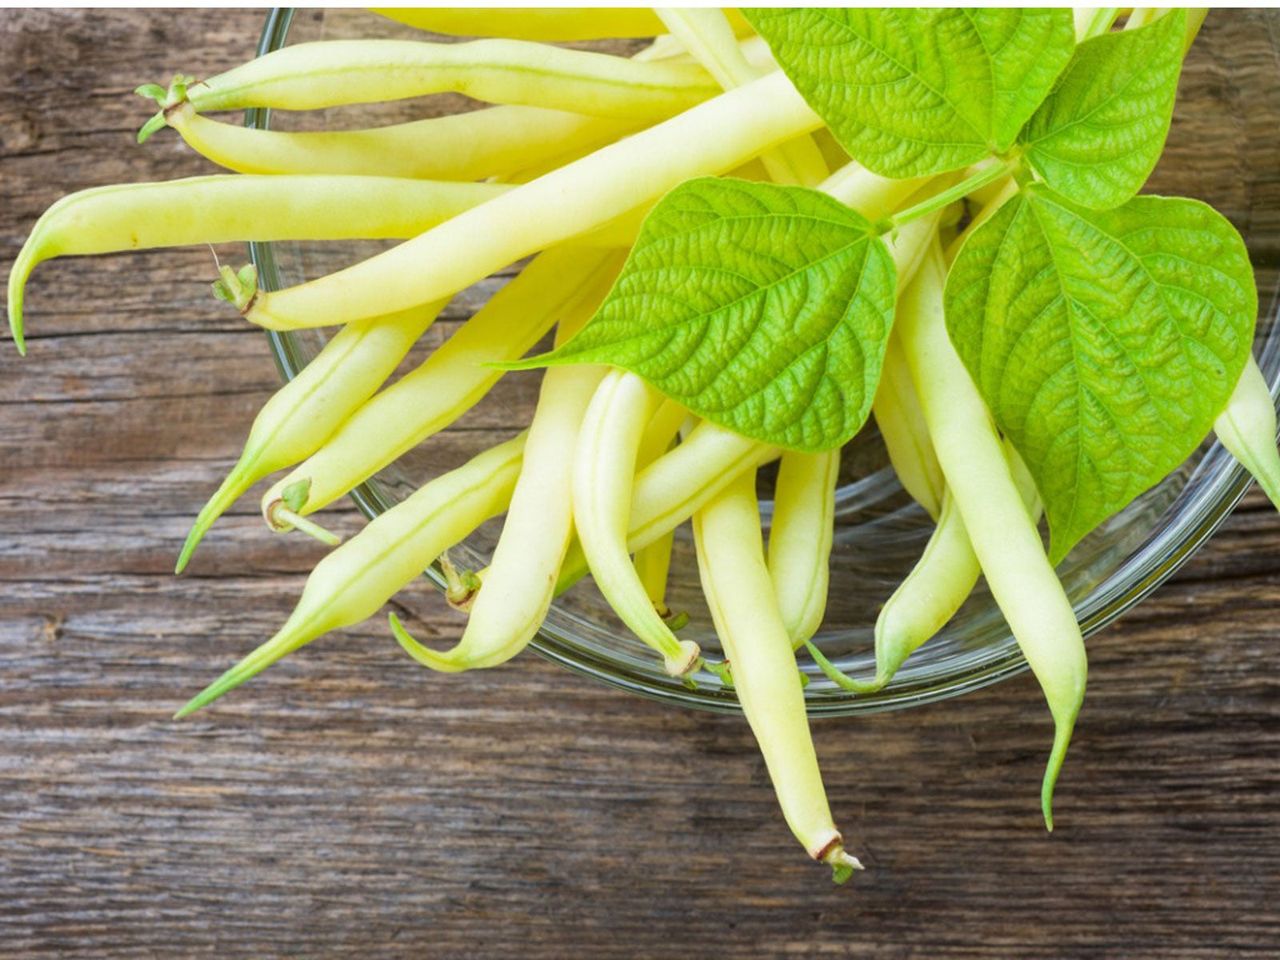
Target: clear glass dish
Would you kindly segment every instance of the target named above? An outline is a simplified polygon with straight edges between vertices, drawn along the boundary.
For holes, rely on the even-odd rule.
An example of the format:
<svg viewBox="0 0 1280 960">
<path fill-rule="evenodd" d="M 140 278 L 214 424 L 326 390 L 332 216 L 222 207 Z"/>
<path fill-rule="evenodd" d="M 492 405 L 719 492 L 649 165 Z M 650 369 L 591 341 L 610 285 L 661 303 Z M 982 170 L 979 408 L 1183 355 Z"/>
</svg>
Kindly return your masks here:
<svg viewBox="0 0 1280 960">
<path fill-rule="evenodd" d="M 1275 324 L 1280 200 L 1275 171 L 1280 151 L 1280 13 L 1258 10 L 1213 10 L 1187 62 L 1166 154 L 1147 189 L 1151 192 L 1197 197 L 1211 203 L 1243 230 L 1257 273 L 1261 305 L 1255 353 L 1270 384 L 1280 382 L 1280 338 Z M 1083 541 L 1058 570 L 1087 636 L 1093 636 L 1164 582 L 1209 538 L 1241 498 L 1250 480 L 1219 444 L 1207 440 L 1182 468 Z M 874 673 L 872 630 L 878 609 L 918 558 L 931 530 L 931 520 L 901 491 L 872 424 L 846 448 L 833 557 L 829 610 L 815 642 L 850 675 Z M 895 709 L 964 694 L 1022 672 L 1027 666 L 983 585 L 944 630 L 911 658 L 888 687 L 873 695 L 855 697 L 832 684 L 810 663 L 806 699 L 811 715 L 831 716 Z M 672 704 L 719 711 L 738 711 L 737 699 L 710 674 L 701 675 L 695 691 L 665 675 L 656 656 L 623 629 L 588 580 L 556 601 L 533 647 L 546 658 L 609 684 Z M 423 483 L 527 425 L 536 393 L 538 373 L 509 374 L 476 409 L 355 491 L 354 500 L 366 515 L 376 516 Z M 419 37 L 425 35 L 359 10 L 274 10 L 268 17 L 259 53 L 304 40 L 353 37 Z M 356 243 L 251 245 L 250 253 L 267 290 L 291 285 L 365 258 L 388 244 Z M 247 123 L 283 129 L 365 126 L 472 108 L 464 97 L 436 98 L 288 116 L 251 110 Z M 688 525 L 676 537 L 669 603 L 693 617 L 685 632 L 708 650 L 719 649 L 699 589 Z M 283 377 L 294 376 L 323 346 L 325 330 L 294 334 L 267 334 Z M 409 362 L 436 345 L 494 289 L 497 281 L 460 294 Z M 500 526 L 493 521 L 453 552 L 456 561 L 478 567 L 486 562 Z M 762 511 L 768 524 L 770 473 L 761 476 Z M 405 607 L 441 601 L 409 591 Z M 440 585 L 437 569 L 427 574 Z"/>
</svg>

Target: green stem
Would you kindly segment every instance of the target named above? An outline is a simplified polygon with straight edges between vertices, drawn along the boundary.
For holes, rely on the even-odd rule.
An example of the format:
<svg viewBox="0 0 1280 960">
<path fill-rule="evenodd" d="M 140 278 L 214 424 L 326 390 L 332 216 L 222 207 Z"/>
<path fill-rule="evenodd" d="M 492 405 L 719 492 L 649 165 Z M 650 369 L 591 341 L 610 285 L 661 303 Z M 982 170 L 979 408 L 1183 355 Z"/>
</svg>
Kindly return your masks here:
<svg viewBox="0 0 1280 960">
<path fill-rule="evenodd" d="M 471 570 L 459 570 L 445 551 L 439 558 L 438 562 L 446 582 L 446 599 L 450 606 L 462 612 L 468 612 L 481 584 L 480 578 Z"/>
<path fill-rule="evenodd" d="M 288 525 L 309 536 L 329 546 L 337 546 L 342 542 L 339 536 L 327 530 L 313 521 L 289 509 L 282 503 L 278 503 L 272 512 L 272 519 L 274 523 L 280 526 Z"/>
<path fill-rule="evenodd" d="M 817 665 L 826 677 L 842 689 L 858 694 L 865 694 L 877 691 L 884 686 L 884 681 L 878 675 L 876 679 L 869 681 L 860 681 L 850 677 L 834 665 L 819 649 L 811 640 L 805 640 L 804 645 Z"/>
<path fill-rule="evenodd" d="M 932 196 L 892 216 L 884 218 L 876 224 L 876 231 L 881 234 L 889 233 L 911 222 L 939 210 L 977 190 L 1014 172 L 1021 165 L 1018 157 L 1001 160 L 973 174 L 946 190 Z"/>
<path fill-rule="evenodd" d="M 1078 35 L 1078 43 L 1102 35 L 1110 31 L 1120 13 L 1120 8 L 1098 8 L 1091 11 L 1087 19 L 1082 22 Z"/>
</svg>

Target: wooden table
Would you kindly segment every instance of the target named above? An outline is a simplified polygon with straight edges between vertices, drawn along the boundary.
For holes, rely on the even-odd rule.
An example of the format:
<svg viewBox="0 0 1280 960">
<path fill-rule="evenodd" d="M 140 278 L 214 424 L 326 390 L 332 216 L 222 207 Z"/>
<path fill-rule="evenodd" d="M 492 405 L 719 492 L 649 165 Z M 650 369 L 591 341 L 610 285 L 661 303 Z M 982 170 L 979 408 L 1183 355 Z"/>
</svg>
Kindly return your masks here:
<svg viewBox="0 0 1280 960">
<path fill-rule="evenodd" d="M 1041 696 L 1029 676 L 957 701 L 865 720 L 821 722 L 815 734 L 840 820 L 870 870 L 838 889 L 792 845 L 746 725 L 738 719 L 681 712 L 611 691 L 531 656 L 507 669 L 449 678 L 410 668 L 378 620 L 318 644 L 189 722 L 168 719 L 182 698 L 281 622 L 318 550 L 262 532 L 251 495 L 213 533 L 187 576 L 170 573 L 191 516 L 234 458 L 245 427 L 278 382 L 262 337 L 209 299 L 209 253 L 198 250 L 61 262 L 41 268 L 29 292 L 30 357 L 0 348 L 0 949 L 4 957 L 589 957 L 1162 958 L 1280 956 L 1280 645 L 1280 519 L 1256 493 L 1172 583 L 1091 644 L 1090 693 L 1058 794 L 1058 832 L 1045 835 L 1035 800 L 1050 731 Z M 250 54 L 262 20 L 260 11 L 0 12 L 0 268 L 5 269 L 37 214 L 66 191 L 95 184 L 190 175 L 206 169 L 169 134 L 140 149 L 131 139 L 145 111 L 128 91 L 179 70 L 208 75 Z M 431 627 L 446 638 L 458 623 L 444 614 Z"/>
</svg>

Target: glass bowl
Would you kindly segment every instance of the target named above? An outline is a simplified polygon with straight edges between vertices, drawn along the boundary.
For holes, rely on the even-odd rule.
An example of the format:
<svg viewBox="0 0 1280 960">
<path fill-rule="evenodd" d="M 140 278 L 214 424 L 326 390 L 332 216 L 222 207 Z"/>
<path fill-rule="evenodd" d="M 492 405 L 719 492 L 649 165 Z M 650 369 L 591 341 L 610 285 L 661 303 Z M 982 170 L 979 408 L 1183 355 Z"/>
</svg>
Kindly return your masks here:
<svg viewBox="0 0 1280 960">
<path fill-rule="evenodd" d="M 1276 36 L 1280 13 L 1262 10 L 1212 11 L 1186 63 L 1166 153 L 1147 190 L 1196 197 L 1211 203 L 1242 229 L 1257 271 L 1261 307 L 1255 353 L 1270 384 L 1280 379 L 1280 339 L 1275 322 L 1280 196 L 1274 171 L 1280 137 L 1280 57 Z M 1093 636 L 1147 595 L 1189 559 L 1230 513 L 1250 481 L 1220 445 L 1207 439 L 1183 467 L 1080 543 L 1058 570 L 1087 636 Z M 873 627 L 879 607 L 917 560 L 932 529 L 930 518 L 902 492 L 872 423 L 844 450 L 827 617 L 815 641 L 847 674 L 874 674 Z M 949 625 L 911 658 L 885 690 L 859 697 L 837 688 L 808 661 L 802 665 L 810 680 L 805 695 L 811 716 L 845 715 L 906 707 L 963 694 L 1022 672 L 1027 666 L 983 584 Z M 555 602 L 533 646 L 542 656 L 606 683 L 672 704 L 719 711 L 737 711 L 737 699 L 710 674 L 699 675 L 696 691 L 665 675 L 657 658 L 621 626 L 588 580 Z M 536 397 L 539 373 L 508 374 L 474 410 L 353 492 L 356 504 L 372 518 L 424 483 L 526 426 Z M 304 40 L 357 37 L 419 37 L 424 35 L 362 10 L 274 11 L 268 17 L 259 53 Z M 389 243 L 254 244 L 250 251 L 264 288 L 276 290 L 366 258 Z M 286 129 L 365 126 L 469 109 L 477 105 L 457 95 L 289 115 L 249 111 L 248 124 Z M 688 524 L 677 533 L 668 603 L 693 618 L 684 633 L 712 652 L 720 649 L 700 594 Z M 406 363 L 417 363 L 496 289 L 499 277 L 460 294 Z M 283 377 L 292 378 L 323 346 L 326 330 L 267 335 Z M 450 553 L 457 562 L 476 568 L 486 563 L 501 525 L 494 520 Z M 771 472 L 765 469 L 760 480 L 763 522 L 769 524 Z M 428 591 L 409 591 L 404 606 L 441 602 Z M 620 42 L 601 46 L 626 52 L 639 45 Z M 427 575 L 441 585 L 438 569 Z"/>
</svg>

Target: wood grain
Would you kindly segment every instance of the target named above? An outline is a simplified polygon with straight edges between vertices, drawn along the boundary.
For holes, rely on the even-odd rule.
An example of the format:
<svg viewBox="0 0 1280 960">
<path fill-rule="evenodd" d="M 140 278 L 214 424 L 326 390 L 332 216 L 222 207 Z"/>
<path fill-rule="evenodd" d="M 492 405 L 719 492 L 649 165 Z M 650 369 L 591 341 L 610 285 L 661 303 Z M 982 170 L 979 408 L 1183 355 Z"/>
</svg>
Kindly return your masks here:
<svg viewBox="0 0 1280 960">
<path fill-rule="evenodd" d="M 63 261 L 40 268 L 29 292 L 31 357 L 0 349 L 0 949 L 3 957 L 582 957 L 1211 958 L 1280 956 L 1280 695 L 1275 624 L 1280 605 L 1280 519 L 1256 493 L 1173 582 L 1093 643 L 1090 694 L 1058 793 L 1058 832 L 1046 837 L 1038 821 L 1037 788 L 1050 730 L 1040 694 L 1027 676 L 958 701 L 855 721 L 824 721 L 815 730 L 836 810 L 869 872 L 839 890 L 793 848 L 745 724 L 733 718 L 689 714 L 616 693 L 529 656 L 509 668 L 451 679 L 412 669 L 378 622 L 323 641 L 190 722 L 167 719 L 180 700 L 282 621 L 317 550 L 263 534 L 249 498 L 215 531 L 189 576 L 169 574 L 189 519 L 234 457 L 244 429 L 277 380 L 261 334 L 240 326 L 208 299 L 206 252 Z M 101 183 L 196 174 L 204 168 L 169 136 L 138 149 L 131 135 L 145 113 L 127 91 L 177 70 L 209 74 L 250 54 L 261 11 L 0 11 L 0 268 L 5 270 L 35 216 L 65 191 Z M 444 639 L 457 633 L 457 619 L 440 612 L 423 629 Z"/>
</svg>

